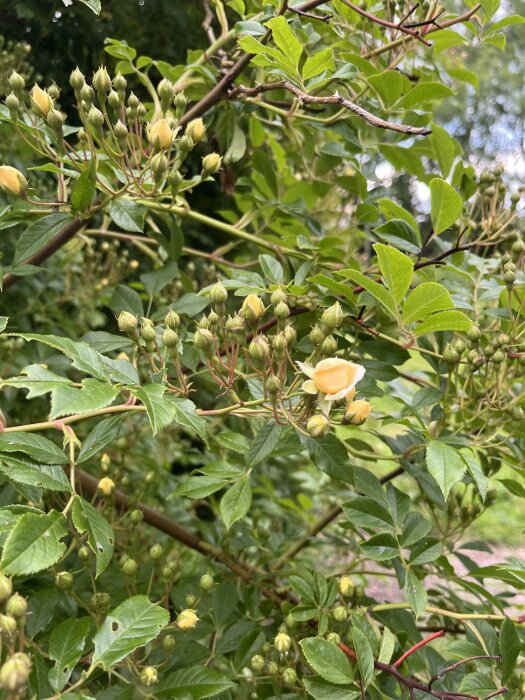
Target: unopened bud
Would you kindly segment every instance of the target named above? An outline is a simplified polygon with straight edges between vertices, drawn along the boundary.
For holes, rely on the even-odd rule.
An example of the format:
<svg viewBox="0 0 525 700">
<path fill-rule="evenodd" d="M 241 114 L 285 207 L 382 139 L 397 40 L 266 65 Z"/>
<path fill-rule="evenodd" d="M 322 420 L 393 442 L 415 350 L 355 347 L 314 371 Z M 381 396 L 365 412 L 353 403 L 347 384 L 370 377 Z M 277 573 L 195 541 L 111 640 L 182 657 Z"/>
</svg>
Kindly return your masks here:
<svg viewBox="0 0 525 700">
<path fill-rule="evenodd" d="M 86 83 L 82 87 L 80 91 L 80 96 L 84 103 L 90 107 L 94 99 L 94 92 L 91 86 Z"/>
<path fill-rule="evenodd" d="M 96 613 L 103 614 L 109 611 L 111 604 L 111 598 L 109 594 L 104 592 L 98 592 L 91 597 L 90 604 L 91 607 Z"/>
<path fill-rule="evenodd" d="M 138 324 L 137 318 L 132 314 L 126 311 L 122 311 L 119 315 L 117 323 L 120 331 L 129 334 L 133 334 L 137 328 Z"/>
<path fill-rule="evenodd" d="M 130 512 L 130 519 L 133 524 L 137 524 L 141 522 L 143 520 L 144 516 L 143 512 L 139 509 L 135 509 Z"/>
<path fill-rule="evenodd" d="M 53 101 L 47 92 L 39 87 L 37 83 L 30 92 L 31 102 L 31 107 L 34 114 L 41 117 L 46 117 L 49 111 L 53 106 Z"/>
<path fill-rule="evenodd" d="M 257 321 L 264 315 L 265 311 L 264 305 L 260 298 L 255 294 L 249 294 L 244 300 L 241 310 L 241 315 L 246 321 L 251 322 Z"/>
<path fill-rule="evenodd" d="M 150 556 L 152 560 L 156 561 L 162 558 L 164 554 L 164 552 L 163 548 L 161 544 L 157 543 L 150 548 L 149 553 Z"/>
<path fill-rule="evenodd" d="M 122 571 L 125 576 L 130 577 L 134 577 L 138 569 L 137 562 L 131 558 L 127 558 L 122 564 Z"/>
<path fill-rule="evenodd" d="M 28 182 L 21 172 L 12 166 L 2 165 L 0 168 L 0 190 L 6 191 L 10 194 L 18 196 L 24 193 L 28 186 Z"/>
<path fill-rule="evenodd" d="M 141 336 L 147 343 L 151 343 L 155 341 L 156 337 L 156 333 L 155 328 L 153 322 L 149 319 L 143 319 L 141 330 Z"/>
<path fill-rule="evenodd" d="M 285 336 L 283 332 L 280 332 L 274 336 L 272 340 L 272 346 L 275 352 L 277 357 L 280 358 L 284 357 L 288 344 Z"/>
<path fill-rule="evenodd" d="M 332 356 L 337 352 L 338 344 L 336 338 L 332 335 L 328 335 L 323 341 L 321 345 L 321 350 L 323 354 L 328 356 Z"/>
<path fill-rule="evenodd" d="M 202 591 L 210 591 L 214 584 L 214 579 L 212 578 L 214 577 L 209 574 L 205 574 L 200 578 L 199 585 Z"/>
<path fill-rule="evenodd" d="M 164 331 L 162 336 L 162 340 L 164 345 L 169 348 L 175 347 L 178 345 L 179 339 L 177 332 L 168 327 Z"/>
<path fill-rule="evenodd" d="M 347 611 L 345 607 L 343 606 L 337 606 L 332 612 L 332 616 L 335 621 L 338 622 L 343 622 L 346 620 L 347 616 Z"/>
<path fill-rule="evenodd" d="M 271 400 L 275 400 L 278 396 L 281 391 L 281 382 L 277 376 L 272 374 L 268 378 L 266 381 L 266 390 Z"/>
<path fill-rule="evenodd" d="M 97 489 L 103 496 L 107 497 L 111 496 L 115 489 L 115 483 L 110 477 L 104 477 L 98 482 Z"/>
<path fill-rule="evenodd" d="M 117 73 L 113 80 L 113 85 L 116 90 L 120 93 L 123 93 L 126 89 L 127 85 L 127 81 L 124 76 L 120 73 Z"/>
<path fill-rule="evenodd" d="M 322 322 L 328 329 L 332 330 L 340 326 L 342 322 L 344 317 L 342 309 L 339 302 L 335 302 L 332 306 L 325 310 L 322 315 Z"/>
<path fill-rule="evenodd" d="M 260 655 L 253 655 L 250 661 L 250 665 L 253 670 L 259 672 L 263 670 L 265 666 L 265 662 L 264 658 Z"/>
<path fill-rule="evenodd" d="M 15 114 L 20 111 L 20 102 L 18 98 L 14 92 L 10 92 L 6 97 L 5 102 L 6 106 L 10 112 Z"/>
<path fill-rule="evenodd" d="M 311 341 L 314 346 L 318 346 L 322 343 L 326 336 L 325 332 L 317 325 L 312 328 L 310 332 L 309 337 Z"/>
<path fill-rule="evenodd" d="M 256 335 L 250 343 L 248 350 L 250 357 L 253 361 L 261 363 L 266 361 L 269 357 L 270 353 L 270 348 L 268 343 L 265 337 L 261 335 Z"/>
<path fill-rule="evenodd" d="M 168 653 L 169 653 L 173 652 L 176 647 L 176 642 L 173 636 L 166 636 L 162 641 L 162 646 L 164 650 Z"/>
<path fill-rule="evenodd" d="M 277 650 L 281 653 L 286 653 L 290 649 L 292 645 L 292 641 L 289 635 L 283 632 L 279 632 L 276 636 L 274 640 L 274 645 Z"/>
<path fill-rule="evenodd" d="M 104 94 L 110 91 L 112 83 L 111 84 L 111 79 L 105 67 L 101 66 L 94 74 L 92 83 L 94 88 L 100 97 L 104 97 Z"/>
<path fill-rule="evenodd" d="M 335 646 L 339 646 L 341 642 L 341 638 L 339 634 L 335 632 L 331 632 L 326 636 L 327 641 Z"/>
<path fill-rule="evenodd" d="M 60 571 L 55 574 L 55 584 L 59 589 L 64 590 L 70 589 L 73 583 L 74 578 L 72 573 L 68 571 Z M 80 557 L 80 550 L 79 555 Z"/>
<path fill-rule="evenodd" d="M 165 317 L 164 322 L 167 327 L 173 330 L 177 330 L 180 324 L 180 318 L 178 314 L 174 310 L 170 309 Z"/>
<path fill-rule="evenodd" d="M 163 150 L 168 149 L 171 145 L 173 138 L 173 132 L 167 120 L 162 118 L 150 126 L 148 134 L 149 141 L 156 149 Z"/>
<path fill-rule="evenodd" d="M 98 130 L 101 129 L 104 122 L 104 117 L 101 111 L 93 105 L 92 105 L 88 113 L 87 119 L 89 124 Z"/>
<path fill-rule="evenodd" d="M 180 92 L 175 95 L 173 100 L 176 110 L 179 115 L 185 110 L 188 100 L 183 92 Z"/>
<path fill-rule="evenodd" d="M 11 89 L 16 93 L 20 94 L 25 86 L 25 80 L 20 74 L 13 70 L 8 80 L 8 83 Z"/>
<path fill-rule="evenodd" d="M 196 626 L 199 619 L 194 609 L 185 609 L 179 613 L 176 619 L 175 623 L 178 629 L 182 631 L 186 631 L 192 629 Z"/>
<path fill-rule="evenodd" d="M 47 122 L 51 128 L 57 131 L 61 131 L 65 121 L 65 115 L 53 108 L 49 110 L 47 117 Z"/>
<path fill-rule="evenodd" d="M 286 325 L 282 332 L 284 336 L 289 347 L 291 347 L 295 344 L 297 335 L 295 329 L 290 325 Z"/>
<path fill-rule="evenodd" d="M 27 612 L 28 607 L 26 599 L 22 596 L 17 593 L 11 596 L 7 602 L 6 607 L 6 613 L 13 616 L 15 618 L 20 618 L 24 616 Z"/>
<path fill-rule="evenodd" d="M 306 428 L 308 433 L 311 437 L 316 438 L 322 437 L 328 434 L 330 430 L 330 421 L 324 414 L 318 414 L 311 417 L 308 421 Z"/>
<path fill-rule="evenodd" d="M 504 280 L 506 287 L 510 290 L 513 286 L 515 282 L 516 277 L 515 273 L 511 271 L 507 271 L 504 275 Z"/>
<path fill-rule="evenodd" d="M 3 663 L 0 669 L 0 687 L 9 693 L 18 693 L 24 688 L 28 681 L 31 669 L 31 662 L 29 656 L 24 653 L 15 653 Z"/>
<path fill-rule="evenodd" d="M 114 127 L 114 133 L 121 147 L 126 141 L 129 133 L 127 128 L 125 124 L 119 119 L 116 123 Z"/>
<path fill-rule="evenodd" d="M 480 329 L 477 325 L 473 325 L 469 330 L 467 334 L 468 339 L 473 343 L 478 343 L 480 339 L 482 334 Z"/>
<path fill-rule="evenodd" d="M 345 424 L 360 425 L 366 421 L 371 411 L 371 406 L 369 402 L 363 399 L 359 400 L 353 401 L 347 405 L 345 412 L 344 417 L 342 422 Z"/>
<path fill-rule="evenodd" d="M 454 347 L 448 344 L 445 349 L 443 353 L 443 358 L 446 363 L 452 366 L 456 365 L 460 361 L 460 357 L 458 353 Z"/>
<path fill-rule="evenodd" d="M 77 66 L 72 72 L 70 76 L 69 82 L 72 88 L 76 91 L 80 91 L 85 83 L 85 77 Z"/>
<path fill-rule="evenodd" d="M 198 328 L 195 333 L 193 338 L 193 342 L 195 347 L 206 352 L 210 350 L 213 346 L 214 342 L 214 338 L 211 332 L 204 328 Z"/>
<path fill-rule="evenodd" d="M 497 349 L 492 357 L 492 361 L 496 364 L 500 364 L 504 361 L 506 356 L 504 352 L 502 350 L 498 349 L 498 351 Z"/>
<path fill-rule="evenodd" d="M 109 93 L 107 100 L 110 107 L 115 111 L 119 110 L 122 104 L 121 99 L 117 91 L 112 89 Z"/>
<path fill-rule="evenodd" d="M 270 299 L 272 306 L 276 307 L 280 303 L 287 303 L 287 296 L 285 290 L 278 288 L 272 292 Z"/>
<path fill-rule="evenodd" d="M 140 674 L 140 684 L 146 687 L 150 687 L 158 683 L 158 672 L 156 668 L 152 666 L 148 666 L 143 668 Z"/>
<path fill-rule="evenodd" d="M 4 638 L 8 639 L 12 637 L 17 633 L 18 627 L 17 620 L 12 615 L 8 614 L 0 614 L 0 636 Z"/>
<path fill-rule="evenodd" d="M 163 78 L 160 82 L 157 89 L 158 94 L 162 101 L 167 107 L 173 98 L 174 94 L 174 86 L 172 82 L 167 78 Z"/>
<path fill-rule="evenodd" d="M 292 686 L 296 684 L 298 679 L 296 670 L 292 668 L 286 668 L 283 672 L 282 676 L 284 684 L 287 685 Z"/>
<path fill-rule="evenodd" d="M 197 143 L 202 140 L 205 132 L 205 126 L 203 120 L 200 118 L 196 118 L 188 123 L 186 127 L 185 134 L 191 137 L 193 143 Z"/>
<path fill-rule="evenodd" d="M 277 304 L 274 310 L 274 314 L 276 318 L 280 321 L 285 321 L 288 317 L 290 313 L 290 310 L 288 306 L 285 302 L 281 302 Z"/>
<path fill-rule="evenodd" d="M 211 153 L 202 158 L 202 176 L 205 177 L 208 175 L 212 175 L 218 172 L 221 166 L 221 162 L 222 160 L 220 155 L 216 153 Z"/>
<path fill-rule="evenodd" d="M 157 153 L 151 160 L 150 165 L 155 181 L 158 182 L 162 180 L 164 176 L 168 169 L 168 161 L 166 157 L 163 153 Z"/>
<path fill-rule="evenodd" d="M 227 301 L 228 295 L 227 291 L 222 282 L 220 280 L 212 286 L 209 291 L 209 297 L 211 301 L 215 304 L 223 304 Z"/>
<path fill-rule="evenodd" d="M 351 597 L 354 591 L 354 583 L 352 579 L 347 576 L 343 576 L 339 582 L 339 591 L 342 596 L 346 598 Z"/>
</svg>

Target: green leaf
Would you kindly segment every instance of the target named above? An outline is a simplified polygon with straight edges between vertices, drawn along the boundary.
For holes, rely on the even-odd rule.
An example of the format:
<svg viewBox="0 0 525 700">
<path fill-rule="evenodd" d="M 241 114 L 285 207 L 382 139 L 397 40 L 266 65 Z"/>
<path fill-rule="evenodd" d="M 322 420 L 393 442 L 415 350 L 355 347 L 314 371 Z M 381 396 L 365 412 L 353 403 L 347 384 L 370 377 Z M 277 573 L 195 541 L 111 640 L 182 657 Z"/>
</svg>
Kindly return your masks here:
<svg viewBox="0 0 525 700">
<path fill-rule="evenodd" d="M 473 695 L 478 698 L 484 698 L 496 690 L 496 686 L 493 680 L 488 675 L 478 671 L 464 675 L 459 688 L 459 692 Z"/>
<path fill-rule="evenodd" d="M 438 235 L 451 226 L 456 221 L 463 211 L 463 202 L 460 196 L 453 187 L 441 178 L 433 178 L 430 183 L 431 213 L 431 219 L 435 236 Z"/>
<path fill-rule="evenodd" d="M 406 94 L 402 101 L 403 108 L 408 109 L 416 108 L 419 109 L 427 102 L 437 100 L 449 96 L 454 95 L 454 91 L 444 84 L 433 82 L 419 82 Z"/>
<path fill-rule="evenodd" d="M 331 434 L 315 439 L 310 438 L 306 441 L 311 460 L 320 469 L 334 478 L 347 483 L 352 483 L 353 477 L 353 471 L 349 460 L 348 453 L 343 443 Z"/>
<path fill-rule="evenodd" d="M 382 277 L 386 285 L 396 304 L 401 302 L 408 290 L 412 281 L 414 264 L 410 258 L 394 248 L 377 242 L 373 247 L 377 256 Z"/>
<path fill-rule="evenodd" d="M 472 321 L 462 312 L 455 310 L 446 310 L 441 312 L 435 313 L 430 316 L 417 326 L 414 332 L 414 336 L 418 337 L 430 332 L 449 331 L 453 330 L 458 331 L 468 332 L 472 325 Z"/>
<path fill-rule="evenodd" d="M 270 421 L 261 428 L 253 440 L 249 451 L 246 457 L 246 467 L 253 467 L 269 457 L 277 445 L 281 434 L 281 426 L 274 421 Z"/>
<path fill-rule="evenodd" d="M 416 255 L 420 253 L 421 243 L 419 231 L 413 229 L 404 219 L 391 219 L 372 230 L 378 237 L 378 238 L 393 247 Z"/>
<path fill-rule="evenodd" d="M 353 680 L 353 675 L 351 666 L 349 660 L 341 649 L 335 645 L 320 637 L 312 637 L 301 640 L 299 643 L 305 658 L 310 667 L 320 676 L 327 681 L 338 685 L 350 684 Z"/>
<path fill-rule="evenodd" d="M 383 305 L 391 314 L 395 316 L 397 311 L 396 304 L 391 294 L 380 284 L 370 279 L 357 270 L 347 269 L 339 272 L 338 274 L 352 280 L 367 291 Z"/>
<path fill-rule="evenodd" d="M 394 529 L 394 523 L 392 515 L 387 508 L 371 498 L 362 496 L 357 496 L 347 501 L 343 506 L 343 510 L 348 520 L 357 527 L 362 527 L 380 531 L 389 532 Z"/>
<path fill-rule="evenodd" d="M 87 541 L 91 549 L 96 556 L 96 575 L 97 577 L 106 569 L 110 562 L 113 554 L 114 546 L 114 534 L 112 529 L 108 522 L 99 512 L 96 508 L 82 498 L 78 497 L 73 501 L 72 514 L 72 518 L 73 524 L 80 535 L 87 534 Z"/>
<path fill-rule="evenodd" d="M 0 563 L 3 572 L 9 575 L 29 575 L 53 566 L 62 556 L 66 550 L 66 546 L 61 540 L 67 536 L 66 519 L 62 514 L 53 510 L 46 514 L 27 513 L 21 516 L 10 533 L 5 545 Z"/>
<path fill-rule="evenodd" d="M 354 642 L 354 646 L 357 657 L 358 666 L 362 682 L 365 688 L 369 686 L 373 679 L 374 675 L 374 661 L 373 652 L 369 641 L 365 634 L 358 628 L 354 626 L 352 630 L 352 634 Z"/>
<path fill-rule="evenodd" d="M 77 463 L 85 462 L 118 438 L 121 424 L 124 418 L 130 414 L 123 413 L 115 416 L 112 416 L 97 423 L 96 425 L 83 442 L 77 458 Z"/>
<path fill-rule="evenodd" d="M 426 608 L 427 602 L 427 593 L 424 584 L 415 574 L 411 569 L 408 569 L 405 580 L 405 584 L 403 589 L 409 603 L 410 604 L 416 618 L 419 618 Z"/>
<path fill-rule="evenodd" d="M 9 317 L 5 316 L 0 316 L 0 332 L 2 332 L 6 328 L 8 323 Z"/>
<path fill-rule="evenodd" d="M 98 15 L 100 14 L 101 10 L 101 0 L 80 0 L 83 4 L 87 6 L 92 12 Z"/>
<path fill-rule="evenodd" d="M 400 96 L 403 89 L 403 77 L 399 71 L 388 70 L 381 73 L 376 74 L 369 77 L 368 81 L 380 97 L 385 107 L 389 107 L 393 105 Z"/>
<path fill-rule="evenodd" d="M 433 156 L 439 165 L 444 178 L 448 177 L 455 158 L 462 150 L 457 140 L 450 136 L 447 131 L 437 124 L 432 121 L 431 126 L 432 132 L 429 137 L 432 148 Z"/>
<path fill-rule="evenodd" d="M 72 190 L 71 197 L 71 203 L 74 210 L 78 212 L 85 212 L 89 207 L 95 194 L 96 188 L 96 159 L 92 158 L 88 166 L 81 174 L 77 180 Z"/>
<path fill-rule="evenodd" d="M 139 317 L 144 316 L 144 308 L 142 300 L 139 294 L 134 290 L 124 285 L 117 285 L 114 290 L 109 305 L 109 306 L 117 318 L 121 311 L 127 311 L 132 313 Z"/>
<path fill-rule="evenodd" d="M 0 435 L 0 453 L 22 452 L 32 458 L 37 460 L 41 463 L 55 465 L 61 465 L 67 463 L 68 459 L 59 447 L 50 440 L 42 436 L 31 433 L 4 433 Z"/>
<path fill-rule="evenodd" d="M 176 488 L 175 495 L 180 495 L 195 499 L 200 499 L 205 498 L 221 489 L 225 488 L 230 484 L 227 480 L 222 478 L 205 475 L 195 475 L 190 477 Z"/>
<path fill-rule="evenodd" d="M 399 555 L 399 549 L 397 541 L 393 535 L 386 533 L 380 533 L 373 536 L 359 545 L 367 558 L 376 561 L 387 561 Z"/>
<path fill-rule="evenodd" d="M 71 359 L 75 368 L 102 381 L 112 381 L 118 383 L 138 383 L 138 373 L 128 360 L 113 360 L 102 355 L 82 341 L 74 341 L 64 337 L 49 335 L 22 333 L 24 334 L 12 334 L 30 341 L 35 341 L 45 344 L 58 350 Z"/>
<path fill-rule="evenodd" d="M 512 675 L 514 670 L 515 665 L 521 650 L 521 643 L 518 633 L 514 624 L 509 618 L 505 618 L 501 626 L 499 641 L 499 647 L 502 660 L 502 683 L 506 684 Z"/>
<path fill-rule="evenodd" d="M 282 16 L 278 16 L 270 19 L 266 24 L 272 32 L 272 38 L 276 45 L 287 58 L 290 59 L 294 67 L 297 68 L 303 51 L 302 44 L 291 29 L 286 19 Z"/>
<path fill-rule="evenodd" d="M 58 375 L 39 365 L 34 364 L 24 368 L 20 376 L 10 378 L 4 381 L 0 380 L 0 386 L 12 386 L 19 389 L 21 388 L 28 389 L 27 399 L 35 398 L 53 390 L 60 385 L 69 385 L 73 383 L 66 377 Z"/>
<path fill-rule="evenodd" d="M 230 529 L 235 522 L 244 517 L 250 508 L 252 497 L 251 485 L 248 477 L 243 477 L 229 488 L 221 499 L 220 508 L 221 517 L 227 529 Z"/>
<path fill-rule="evenodd" d="M 179 266 L 174 262 L 170 262 L 160 269 L 150 272 L 142 274 L 140 277 L 149 296 L 152 297 L 163 289 L 179 275 Z"/>
<path fill-rule="evenodd" d="M 327 47 L 306 59 L 302 69 L 302 76 L 303 80 L 307 80 L 316 76 L 326 71 L 333 72 L 335 69 L 333 50 Z"/>
<path fill-rule="evenodd" d="M 96 379 L 87 378 L 82 380 L 82 388 L 78 389 L 73 387 L 61 385 L 53 390 L 51 403 L 52 408 L 50 419 L 53 420 L 59 417 L 76 414 L 85 414 L 105 408 L 111 404 L 119 393 L 120 389 L 106 382 L 101 382 Z"/>
<path fill-rule="evenodd" d="M 400 219 L 406 222 L 417 234 L 420 243 L 421 239 L 417 222 L 415 218 L 412 214 L 395 202 L 386 198 L 381 199 L 377 200 L 377 204 L 382 214 L 387 220 L 394 219 Z"/>
<path fill-rule="evenodd" d="M 157 384 L 151 384 L 140 387 L 130 387 L 130 391 L 145 405 L 154 435 L 166 427 L 173 422 L 175 418 L 173 405 L 171 401 L 163 396 L 167 388 L 163 385 Z"/>
<path fill-rule="evenodd" d="M 144 228 L 144 221 L 147 209 L 145 207 L 125 197 L 121 197 L 116 199 L 112 199 L 108 208 L 108 213 L 115 224 L 125 231 L 139 233 L 143 232 Z"/>
<path fill-rule="evenodd" d="M 94 666 L 99 665 L 106 670 L 123 659 L 137 649 L 154 639 L 169 622 L 169 614 L 167 610 L 153 603 L 145 595 L 137 595 L 126 600 L 111 612 L 106 618 L 94 637 L 94 653 L 91 661 Z"/>
<path fill-rule="evenodd" d="M 466 470 L 466 465 L 462 459 L 460 454 L 456 449 L 445 443 L 439 440 L 433 440 L 427 444 L 426 453 L 426 462 L 427 468 L 438 484 L 442 492 L 445 499 L 447 499 L 451 488 L 456 483 L 461 481 Z"/>
<path fill-rule="evenodd" d="M 192 401 L 185 399 L 177 398 L 170 401 L 173 411 L 174 421 L 181 426 L 196 432 L 203 441 L 207 444 L 207 421 L 196 413 L 196 406 Z"/>
<path fill-rule="evenodd" d="M 355 307 L 355 295 L 350 284 L 336 281 L 324 274 L 317 274 L 307 279 L 308 282 L 325 288 L 337 295 L 343 296 L 352 307 Z"/>
<path fill-rule="evenodd" d="M 315 700 L 357 700 L 361 697 L 361 693 L 355 689 L 355 686 L 345 685 L 334 685 L 328 682 L 319 676 L 303 676 L 302 682 L 308 693 Z"/>
<path fill-rule="evenodd" d="M 259 257 L 259 261 L 262 270 L 266 278 L 271 282 L 277 284 L 284 284 L 284 272 L 281 263 L 273 257 L 262 253 Z"/>
<path fill-rule="evenodd" d="M 9 481 L 55 491 L 70 492 L 71 488 L 65 473 L 62 467 L 57 465 L 43 464 L 39 464 L 29 460 L 4 455 L 0 455 L 0 473 L 4 475 Z"/>
<path fill-rule="evenodd" d="M 160 685 L 155 688 L 155 696 L 159 698 L 167 698 L 171 700 L 186 700 L 190 698 L 194 700 L 202 700 L 206 698 L 218 697 L 223 693 L 237 686 L 229 678 L 210 668 L 195 666 L 190 668 L 179 669 L 167 677 Z"/>
<path fill-rule="evenodd" d="M 395 647 L 397 640 L 395 636 L 388 627 L 384 627 L 377 661 L 386 664 L 390 663 Z"/>
<path fill-rule="evenodd" d="M 91 626 L 91 618 L 85 617 L 78 619 L 67 619 L 54 628 L 49 639 L 49 655 L 55 662 L 55 666 L 49 671 L 49 679 L 54 690 L 58 692 L 63 689 L 76 665 L 83 653 L 86 638 Z"/>
<path fill-rule="evenodd" d="M 409 563 L 413 566 L 418 566 L 432 562 L 439 558 L 442 553 L 442 549 L 440 541 L 435 538 L 429 537 L 421 540 L 415 544 L 411 551 Z"/>
<path fill-rule="evenodd" d="M 51 240 L 68 224 L 74 220 L 69 214 L 58 213 L 48 215 L 39 219 L 30 225 L 19 237 L 16 244 L 13 266 L 17 265 L 40 250 Z"/>
<path fill-rule="evenodd" d="M 402 317 L 404 323 L 411 323 L 415 321 L 422 321 L 435 312 L 453 308 L 454 304 L 447 289 L 441 284 L 434 282 L 424 282 L 411 291 L 406 300 L 403 306 Z"/>
</svg>

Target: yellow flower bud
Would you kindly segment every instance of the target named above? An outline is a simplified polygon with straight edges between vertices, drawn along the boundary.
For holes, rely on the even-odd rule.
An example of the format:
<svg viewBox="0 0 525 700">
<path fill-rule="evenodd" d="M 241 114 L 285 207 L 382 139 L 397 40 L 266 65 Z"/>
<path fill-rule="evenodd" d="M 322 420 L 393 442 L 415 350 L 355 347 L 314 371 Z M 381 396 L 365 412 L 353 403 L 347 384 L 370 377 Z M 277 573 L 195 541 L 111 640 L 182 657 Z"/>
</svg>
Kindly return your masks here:
<svg viewBox="0 0 525 700">
<path fill-rule="evenodd" d="M 196 143 L 202 140 L 205 132 L 205 126 L 203 120 L 200 118 L 196 118 L 188 123 L 186 127 L 185 134 L 191 137 L 192 141 Z"/>
<path fill-rule="evenodd" d="M 104 477 L 98 482 L 97 489 L 101 494 L 107 497 L 113 493 L 115 489 L 115 484 L 113 480 L 108 477 Z"/>
<path fill-rule="evenodd" d="M 221 156 L 217 153 L 214 152 L 207 155 L 202 159 L 202 170 L 204 175 L 211 175 L 217 173 L 221 166 Z"/>
<path fill-rule="evenodd" d="M 343 576 L 339 582 L 339 590 L 340 594 L 344 597 L 349 597 L 352 595 L 354 588 L 354 584 L 352 579 L 348 576 Z"/>
<path fill-rule="evenodd" d="M 146 687 L 150 687 L 154 685 L 158 682 L 158 673 L 156 668 L 152 666 L 148 666 L 143 668 L 140 675 L 140 681 L 142 685 Z"/>
<path fill-rule="evenodd" d="M 167 120 L 163 118 L 151 125 L 150 125 L 148 137 L 151 144 L 158 149 L 168 149 L 172 143 L 173 137 L 173 132 Z"/>
<path fill-rule="evenodd" d="M 357 400 L 349 403 L 346 409 L 343 421 L 345 424 L 360 425 L 366 421 L 371 411 L 371 406 L 369 402 L 365 400 Z"/>
<path fill-rule="evenodd" d="M 282 632 L 277 634 L 274 640 L 274 646 L 280 653 L 284 653 L 288 651 L 291 647 L 292 641 L 289 635 Z"/>
<path fill-rule="evenodd" d="M 306 429 L 310 436 L 314 438 L 322 437 L 326 435 L 330 430 L 330 422 L 327 417 L 321 414 L 319 414 L 311 417 L 308 421 Z"/>
<path fill-rule="evenodd" d="M 194 609 L 185 609 L 180 612 L 177 617 L 175 623 L 178 629 L 182 631 L 186 631 L 192 629 L 196 626 L 199 619 Z"/>
<path fill-rule="evenodd" d="M 46 117 L 49 111 L 53 106 L 53 101 L 46 91 L 42 89 L 36 83 L 31 92 L 31 105 L 34 113 L 38 116 Z"/>
<path fill-rule="evenodd" d="M 31 660 L 25 653 L 16 653 L 9 657 L 5 662 L 0 669 L 0 686 L 9 693 L 19 693 L 28 681 L 31 669 Z"/>
<path fill-rule="evenodd" d="M 265 311 L 264 305 L 260 298 L 255 294 L 249 294 L 244 301 L 241 310 L 241 314 L 244 319 L 248 321 L 257 321 L 264 315 Z"/>
<path fill-rule="evenodd" d="M 28 183 L 25 177 L 16 168 L 2 164 L 0 167 L 0 189 L 14 195 L 20 195 L 27 189 Z"/>
</svg>

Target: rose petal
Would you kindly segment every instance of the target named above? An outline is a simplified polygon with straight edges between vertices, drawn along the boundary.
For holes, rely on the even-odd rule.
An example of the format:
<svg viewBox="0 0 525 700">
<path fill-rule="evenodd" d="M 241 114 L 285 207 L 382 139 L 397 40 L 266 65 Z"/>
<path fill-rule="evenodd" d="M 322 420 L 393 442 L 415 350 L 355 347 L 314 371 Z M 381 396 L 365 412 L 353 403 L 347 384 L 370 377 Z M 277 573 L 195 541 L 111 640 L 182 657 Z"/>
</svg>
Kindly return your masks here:
<svg viewBox="0 0 525 700">
<path fill-rule="evenodd" d="M 314 395 L 318 393 L 317 389 L 315 386 L 314 382 L 311 380 L 307 380 L 303 383 L 302 388 L 302 390 L 307 393 L 310 394 Z"/>
<path fill-rule="evenodd" d="M 311 379 L 313 379 L 314 375 L 314 368 L 307 364 L 302 362 L 298 362 L 296 363 L 303 373 Z"/>
</svg>

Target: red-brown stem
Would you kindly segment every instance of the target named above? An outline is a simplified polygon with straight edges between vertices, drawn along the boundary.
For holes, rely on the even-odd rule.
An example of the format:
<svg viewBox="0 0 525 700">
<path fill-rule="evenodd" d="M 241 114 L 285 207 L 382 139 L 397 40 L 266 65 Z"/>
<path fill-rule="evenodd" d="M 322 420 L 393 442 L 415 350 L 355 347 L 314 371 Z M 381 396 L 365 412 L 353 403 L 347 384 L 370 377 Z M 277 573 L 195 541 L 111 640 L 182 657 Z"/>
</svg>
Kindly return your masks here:
<svg viewBox="0 0 525 700">
<path fill-rule="evenodd" d="M 430 635 L 424 639 L 420 641 L 414 645 L 403 654 L 393 665 L 397 669 L 404 661 L 407 658 L 416 651 L 427 644 L 436 639 L 445 635 L 445 631 L 444 629 Z"/>
</svg>

